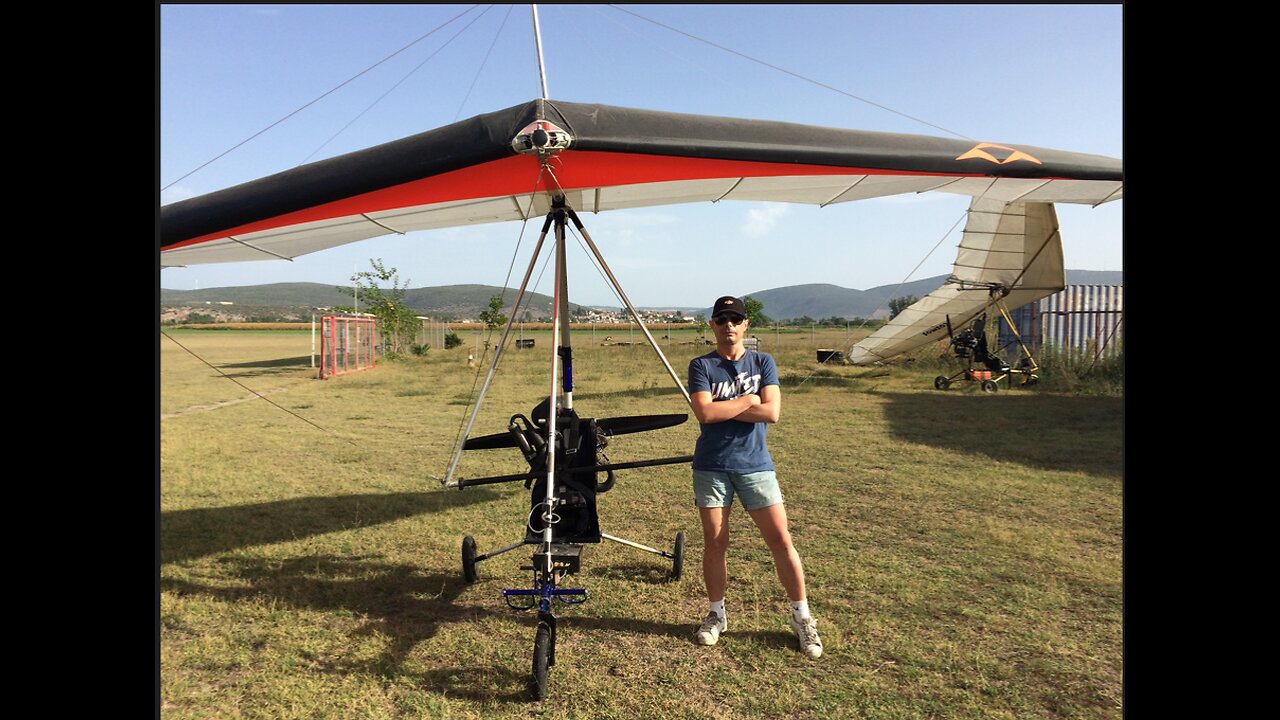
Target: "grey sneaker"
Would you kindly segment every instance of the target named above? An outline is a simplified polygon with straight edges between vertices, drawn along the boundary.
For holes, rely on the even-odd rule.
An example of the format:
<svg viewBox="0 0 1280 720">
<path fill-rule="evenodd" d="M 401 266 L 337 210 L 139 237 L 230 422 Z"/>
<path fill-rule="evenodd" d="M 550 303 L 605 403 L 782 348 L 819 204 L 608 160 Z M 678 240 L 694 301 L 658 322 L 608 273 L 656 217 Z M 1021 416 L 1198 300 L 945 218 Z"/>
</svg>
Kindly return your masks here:
<svg viewBox="0 0 1280 720">
<path fill-rule="evenodd" d="M 696 642 L 700 645 L 711 646 L 716 644 L 721 633 L 727 630 L 727 620 L 713 612 L 709 612 L 696 633 L 695 638 Z"/>
<path fill-rule="evenodd" d="M 798 638 L 800 651 L 811 659 L 819 658 L 823 652 L 823 645 L 816 628 L 817 622 L 812 617 L 798 622 L 793 616 L 791 625 Z"/>
</svg>

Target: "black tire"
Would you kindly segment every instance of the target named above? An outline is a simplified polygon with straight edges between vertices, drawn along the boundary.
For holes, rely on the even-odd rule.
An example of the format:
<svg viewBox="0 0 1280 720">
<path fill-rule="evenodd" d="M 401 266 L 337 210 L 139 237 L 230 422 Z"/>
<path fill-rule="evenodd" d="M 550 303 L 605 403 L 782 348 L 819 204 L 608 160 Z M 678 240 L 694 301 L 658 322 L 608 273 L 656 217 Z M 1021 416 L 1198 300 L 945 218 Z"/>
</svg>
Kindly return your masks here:
<svg viewBox="0 0 1280 720">
<path fill-rule="evenodd" d="M 998 390 L 998 384 L 993 380 L 982 380 L 981 387 L 982 391 L 989 394 L 995 394 Z"/>
<path fill-rule="evenodd" d="M 461 556 L 462 560 L 462 566 L 464 579 L 468 584 L 476 582 L 478 578 L 478 574 L 476 566 L 476 542 L 472 536 L 465 536 L 462 542 Z"/>
<path fill-rule="evenodd" d="M 530 686 L 531 693 L 536 700 L 543 700 L 547 694 L 548 674 L 550 650 L 550 628 L 544 623 L 539 623 L 535 638 Z"/>
<path fill-rule="evenodd" d="M 947 376 L 940 375 L 935 378 L 934 385 L 936 390 L 945 390 L 949 388 L 950 380 Z"/>
<path fill-rule="evenodd" d="M 684 531 L 679 531 L 676 536 L 673 554 L 674 555 L 671 576 L 672 580 L 679 581 L 682 576 L 684 555 L 685 539 Z"/>
</svg>

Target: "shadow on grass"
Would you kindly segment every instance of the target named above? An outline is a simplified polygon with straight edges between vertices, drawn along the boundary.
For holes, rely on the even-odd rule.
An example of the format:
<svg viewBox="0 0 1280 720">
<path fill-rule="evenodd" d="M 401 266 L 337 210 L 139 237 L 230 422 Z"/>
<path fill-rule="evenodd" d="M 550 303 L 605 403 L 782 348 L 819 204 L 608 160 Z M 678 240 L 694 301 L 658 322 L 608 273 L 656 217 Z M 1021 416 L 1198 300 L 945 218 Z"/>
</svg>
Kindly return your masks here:
<svg viewBox="0 0 1280 720">
<path fill-rule="evenodd" d="M 781 386 L 785 392 L 808 392 L 835 389 L 848 390 L 862 390 L 867 386 L 866 379 L 878 377 L 888 373 L 877 374 L 865 373 L 854 376 L 847 376 L 831 374 L 827 371 L 819 371 L 812 374 L 795 373 L 782 375 L 779 380 Z"/>
<path fill-rule="evenodd" d="M 790 650 L 798 652 L 798 644 L 796 635 L 780 630 L 759 630 L 738 632 L 731 629 L 724 637 L 727 641 L 734 635 L 739 635 L 767 648 L 783 650 Z"/>
<path fill-rule="evenodd" d="M 230 363 L 221 365 L 222 368 L 268 368 L 302 366 L 310 367 L 311 356 L 300 356 L 296 357 L 254 361 L 238 363 Z"/>
<path fill-rule="evenodd" d="M 313 555 L 283 559 L 232 557 L 219 559 L 220 576 L 236 579 L 236 586 L 174 578 L 161 578 L 161 590 L 180 595 L 201 595 L 229 602 L 266 598 L 297 609 L 352 613 L 368 621 L 354 633 L 388 638 L 385 650 L 372 659 L 314 659 L 324 670 L 341 674 L 361 672 L 388 678 L 402 674 L 404 661 L 418 644 L 433 637 L 445 623 L 470 621 L 484 616 L 497 614 L 497 610 L 462 608 L 454 602 L 467 587 L 460 574 L 424 573 L 419 566 L 387 563 L 368 556 Z M 456 671 L 442 671 L 428 674 L 443 687 L 455 684 L 449 677 Z M 515 697 L 520 684 L 514 673 L 502 686 Z M 501 691 L 478 691 L 477 699 L 501 699 Z M 470 669 L 463 673 L 483 671 L 492 686 L 492 674 L 504 672 L 496 668 Z"/>
<path fill-rule="evenodd" d="M 559 625 L 585 631 L 600 630 L 639 635 L 667 637 L 691 645 L 697 645 L 695 635 L 697 628 L 697 619 L 691 619 L 687 622 L 671 623 L 639 620 L 629 617 L 594 617 L 578 615 L 567 615 L 558 618 Z M 746 640 L 768 648 L 785 649 L 796 649 L 796 637 L 792 634 L 778 630 L 763 630 L 747 631 L 731 629 L 725 636 L 726 640 L 734 637 Z"/>
<path fill-rule="evenodd" d="M 529 689 L 530 672 L 503 667 L 480 667 L 470 666 L 435 670 L 418 675 L 423 686 L 434 688 L 448 688 L 448 697 L 475 701 L 524 702 L 532 699 Z M 494 686 L 505 688 L 497 691 Z"/>
<path fill-rule="evenodd" d="M 567 614 L 557 618 L 559 632 L 567 628 L 580 629 L 584 631 L 601 630 L 640 635 L 662 636 L 694 642 L 693 634 L 697 627 L 691 623 L 670 623 L 640 620 L 629 617 L 595 617 Z"/>
<path fill-rule="evenodd" d="M 957 393 L 915 394 L 886 393 L 885 413 L 890 433 L 899 439 L 964 453 L 981 455 L 1049 470 L 1082 472 L 1095 475 L 1120 477 L 1124 466 L 1123 438 L 1124 406 L 1122 398 L 1022 394 L 1002 388 L 998 395 Z"/>
<path fill-rule="evenodd" d="M 310 366 L 310 356 L 301 356 L 294 358 L 284 358 L 237 363 L 224 364 L 219 366 L 220 371 L 229 378 L 249 378 L 296 374 L 300 371 L 315 371 Z"/>
<path fill-rule="evenodd" d="M 324 533 L 369 526 L 422 514 L 494 499 L 498 494 L 489 488 L 472 488 L 465 493 L 447 492 L 368 494 L 301 498 L 246 505 L 171 511 L 162 513 L 160 521 L 161 563 L 171 563 L 250 546 L 294 540 Z"/>
<path fill-rule="evenodd" d="M 501 605 L 479 608 L 458 604 L 458 597 L 470 588 L 457 573 L 424 573 L 419 566 L 383 562 L 372 556 L 314 555 L 282 559 L 268 558 L 227 557 L 217 560 L 219 578 L 234 578 L 234 587 L 218 579 L 208 583 L 197 580 L 161 577 L 161 590 L 179 595 L 200 595 L 231 603 L 249 600 L 270 600 L 270 605 L 325 612 L 350 613 L 365 621 L 353 633 L 387 639 L 384 649 L 372 658 L 305 657 L 324 671 L 346 676 L 358 672 L 389 679 L 408 674 L 418 678 L 418 684 L 452 696 L 483 702 L 516 702 L 528 699 L 528 673 L 523 663 L 517 666 L 465 666 L 435 669 L 418 674 L 403 667 L 418 645 L 433 638 L 447 623 L 470 623 L 487 617 L 510 617 L 512 612 Z M 598 618 L 564 614 L 558 618 L 561 629 L 575 632 L 604 631 L 669 637 L 692 643 L 692 625 L 638 620 L 626 617 Z M 526 614 L 531 626 L 536 616 Z"/>
<path fill-rule="evenodd" d="M 673 582 L 671 577 L 672 561 L 652 555 L 653 561 L 648 563 L 637 561 L 611 564 L 606 567 L 594 567 L 592 573 L 604 578 L 625 580 L 657 585 L 665 584 Z"/>
</svg>

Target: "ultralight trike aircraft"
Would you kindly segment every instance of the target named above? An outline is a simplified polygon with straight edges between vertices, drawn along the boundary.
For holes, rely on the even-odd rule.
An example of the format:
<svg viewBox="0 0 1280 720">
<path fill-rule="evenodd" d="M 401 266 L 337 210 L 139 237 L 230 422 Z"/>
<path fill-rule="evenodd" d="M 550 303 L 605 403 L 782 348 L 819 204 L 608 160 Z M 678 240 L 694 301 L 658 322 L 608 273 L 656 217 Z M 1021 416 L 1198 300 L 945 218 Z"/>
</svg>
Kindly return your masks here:
<svg viewBox="0 0 1280 720">
<path fill-rule="evenodd" d="M 1123 173 L 1120 160 L 1042 148 L 656 111 L 558 101 L 541 98 L 368 149 L 315 162 L 237 186 L 161 207 L 159 261 L 163 267 L 297 256 L 380 235 L 472 224 L 545 218 L 534 260 L 552 231 L 556 261 L 552 348 L 546 398 L 527 415 L 512 414 L 504 432 L 468 438 L 527 290 L 534 263 L 528 265 L 512 312 L 442 483 L 460 489 L 481 484 L 524 481 L 532 496 L 517 539 L 510 545 L 482 554 L 470 536 L 462 541 L 462 576 L 474 582 L 480 563 L 517 548 L 531 548 L 532 586 L 502 591 L 507 604 L 519 609 L 537 609 L 531 685 L 536 698 L 547 694 L 547 670 L 555 661 L 555 605 L 585 601 L 585 590 L 566 586 L 566 577 L 582 570 L 582 546 L 606 540 L 621 542 L 670 560 L 672 578 L 680 578 L 684 557 L 683 532 L 667 552 L 603 533 L 596 503 L 621 470 L 688 462 L 690 455 L 610 464 L 601 453 L 616 436 L 680 424 L 687 415 L 594 418 L 580 416 L 573 402 L 573 356 L 569 338 L 569 302 L 565 257 L 566 231 L 579 233 L 687 402 L 689 395 L 578 217 L 580 213 L 698 201 L 763 200 L 822 205 L 908 193 L 942 192 L 973 196 L 985 215 L 1022 217 L 1049 209 L 1057 202 L 1099 204 L 1122 197 Z M 517 448 L 529 469 L 512 475 L 469 479 L 454 477 L 463 450 Z M 1001 254 L 1002 232 L 995 232 L 989 254 Z"/>
</svg>

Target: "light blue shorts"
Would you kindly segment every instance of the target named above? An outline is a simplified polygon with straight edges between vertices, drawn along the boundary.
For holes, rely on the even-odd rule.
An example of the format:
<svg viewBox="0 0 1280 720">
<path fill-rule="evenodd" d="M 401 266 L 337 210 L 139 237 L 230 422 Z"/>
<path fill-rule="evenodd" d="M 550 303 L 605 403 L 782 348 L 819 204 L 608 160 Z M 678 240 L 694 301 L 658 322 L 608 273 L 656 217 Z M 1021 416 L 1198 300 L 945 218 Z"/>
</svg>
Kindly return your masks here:
<svg viewBox="0 0 1280 720">
<path fill-rule="evenodd" d="M 702 508 L 731 507 L 735 491 L 740 497 L 746 510 L 754 510 L 782 503 L 784 500 L 777 481 L 775 471 L 765 471 L 745 474 L 729 472 L 696 470 L 692 471 L 696 506 Z"/>
</svg>

